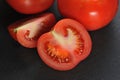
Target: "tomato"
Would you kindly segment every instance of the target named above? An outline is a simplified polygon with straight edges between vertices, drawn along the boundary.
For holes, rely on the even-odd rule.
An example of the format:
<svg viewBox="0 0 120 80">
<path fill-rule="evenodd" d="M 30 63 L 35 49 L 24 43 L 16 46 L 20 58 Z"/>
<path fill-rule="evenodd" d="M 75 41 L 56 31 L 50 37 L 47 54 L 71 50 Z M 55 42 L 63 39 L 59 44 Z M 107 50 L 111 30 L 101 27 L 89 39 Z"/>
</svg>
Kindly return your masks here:
<svg viewBox="0 0 120 80">
<path fill-rule="evenodd" d="M 21 13 L 28 14 L 32 14 L 45 11 L 46 10 L 53 4 L 54 0 L 6 0 L 8 4 L 12 7 L 17 11 Z"/>
<path fill-rule="evenodd" d="M 39 37 L 40 36 L 44 33 L 49 31 L 50 29 L 51 31 L 52 26 L 55 24 L 56 20 L 54 14 L 50 13 L 43 13 L 45 14 L 41 14 L 31 18 L 32 19 L 24 19 L 16 22 L 10 25 L 8 28 L 10 35 L 23 46 L 29 48 L 35 48 L 37 44 L 37 40 Z"/>
<path fill-rule="evenodd" d="M 25 19 L 24 19 L 17 21 L 16 22 L 11 24 L 8 26 L 8 30 L 13 39 L 17 41 L 16 32 L 17 34 L 17 27 L 18 29 L 19 25 L 23 25 L 21 24 L 23 23 L 30 19 L 31 18 L 27 18 Z"/>
<path fill-rule="evenodd" d="M 58 21 L 51 31 L 48 32 L 44 34 L 38 39 L 37 46 L 38 53 L 41 58 L 47 65 L 56 70 L 64 71 L 66 70 L 70 70 L 74 68 L 77 64 L 86 58 L 87 58 L 87 57 L 90 53 L 92 46 L 92 42 L 90 36 L 85 28 L 78 22 L 72 19 L 63 19 L 59 21 Z"/>
<path fill-rule="evenodd" d="M 116 14 L 117 13 L 119 0 L 58 0 L 58 8 L 62 16 L 63 15 L 65 17 L 67 17 L 72 18 L 77 20 L 82 24 L 84 25 L 87 30 L 91 31 L 100 29 L 104 27 L 111 22 L 114 17 Z"/>
</svg>

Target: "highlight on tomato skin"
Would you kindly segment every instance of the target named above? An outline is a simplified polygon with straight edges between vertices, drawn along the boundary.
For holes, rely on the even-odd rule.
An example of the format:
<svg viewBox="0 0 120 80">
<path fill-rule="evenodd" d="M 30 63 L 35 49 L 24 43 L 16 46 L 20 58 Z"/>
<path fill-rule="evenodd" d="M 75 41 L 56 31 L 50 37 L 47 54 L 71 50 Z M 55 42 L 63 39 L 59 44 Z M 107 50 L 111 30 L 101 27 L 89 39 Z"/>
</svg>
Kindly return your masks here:
<svg viewBox="0 0 120 80">
<path fill-rule="evenodd" d="M 37 41 L 40 36 L 44 33 L 48 32 L 50 29 L 51 31 L 51 29 L 56 22 L 56 19 L 53 13 L 44 13 L 34 16 L 30 17 L 32 18 L 28 18 L 17 21 L 14 23 L 8 26 L 8 30 L 11 36 L 12 37 L 23 46 L 27 48 L 35 48 L 37 45 Z"/>
<path fill-rule="evenodd" d="M 62 71 L 70 70 L 74 68 L 82 61 L 86 59 L 89 55 L 91 51 L 92 47 L 92 41 L 90 36 L 86 29 L 85 29 L 83 25 L 81 25 L 78 21 L 71 19 L 63 19 L 59 21 L 58 21 L 55 25 L 52 30 L 44 34 L 38 39 L 37 46 L 37 50 L 40 57 L 43 61 L 47 65 L 53 69 L 57 70 Z"/>
<path fill-rule="evenodd" d="M 25 14 L 34 14 L 42 12 L 46 10 L 51 7 L 54 2 L 54 0 L 6 0 L 7 3 L 15 10 L 20 13 Z"/>
<path fill-rule="evenodd" d="M 93 31 L 98 30 L 107 26 L 113 19 L 117 13 L 118 10 L 119 0 L 59 0 L 57 1 L 58 3 L 58 8 L 60 13 L 63 17 L 67 17 L 78 20 L 81 24 L 83 24 L 88 31 Z"/>
</svg>

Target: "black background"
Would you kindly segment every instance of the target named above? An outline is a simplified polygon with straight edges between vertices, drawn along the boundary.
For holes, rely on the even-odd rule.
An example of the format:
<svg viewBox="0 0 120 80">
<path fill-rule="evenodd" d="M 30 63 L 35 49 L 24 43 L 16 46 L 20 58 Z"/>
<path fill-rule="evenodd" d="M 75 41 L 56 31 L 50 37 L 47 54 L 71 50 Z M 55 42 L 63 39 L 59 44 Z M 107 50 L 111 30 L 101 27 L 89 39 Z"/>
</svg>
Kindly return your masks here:
<svg viewBox="0 0 120 80">
<path fill-rule="evenodd" d="M 104 28 L 96 31 L 90 32 L 91 38 L 92 36 L 93 46 L 92 51 L 89 57 L 78 65 L 77 67 L 69 71 L 62 72 L 56 71 L 50 68 L 43 63 L 39 57 L 37 53 L 36 49 L 28 49 L 21 46 L 16 42 L 13 40 L 9 34 L 7 29 L 8 25 L 15 21 L 28 16 L 32 16 L 30 15 L 25 15 L 18 13 L 11 8 L 9 6 L 5 1 L 6 0 L 0 0 L 0 80 L 120 80 L 120 8 L 117 14 L 111 23 Z M 49 11 L 54 12 L 58 20 L 61 18 L 57 10 L 56 3 L 47 11 Z"/>
</svg>

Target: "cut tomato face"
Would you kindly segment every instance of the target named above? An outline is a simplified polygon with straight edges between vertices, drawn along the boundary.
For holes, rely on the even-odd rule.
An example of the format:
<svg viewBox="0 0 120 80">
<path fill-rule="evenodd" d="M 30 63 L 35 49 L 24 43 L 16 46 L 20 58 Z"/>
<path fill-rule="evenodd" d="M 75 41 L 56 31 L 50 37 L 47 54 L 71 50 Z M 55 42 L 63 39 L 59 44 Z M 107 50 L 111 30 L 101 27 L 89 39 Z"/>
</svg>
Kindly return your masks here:
<svg viewBox="0 0 120 80">
<path fill-rule="evenodd" d="M 74 20 L 70 19 L 63 19 L 59 21 L 50 32 L 44 34 L 38 39 L 37 48 L 39 55 L 44 62 L 49 66 L 54 69 L 57 70 L 63 71 L 72 69 L 80 62 L 86 58 L 87 58 L 87 57 L 90 53 L 92 46 L 92 42 L 90 36 L 85 28 L 78 22 Z"/>
<path fill-rule="evenodd" d="M 100 29 L 104 27 L 111 22 L 115 15 L 116 15 L 118 8 L 119 0 L 58 0 L 58 5 L 59 11 L 61 14 L 62 15 L 65 17 L 67 17 L 72 18 L 77 20 L 82 24 L 84 25 L 87 30 L 92 31 Z"/>
<path fill-rule="evenodd" d="M 37 43 L 37 39 L 44 33 L 50 31 L 48 30 L 52 30 L 51 29 L 56 22 L 55 16 L 51 13 L 43 13 L 45 14 L 38 15 L 38 16 L 28 20 L 28 19 L 18 21 L 15 23 L 14 23 L 8 27 L 9 32 L 13 38 L 17 41 L 23 46 L 29 48 L 35 48 L 37 44 L 35 43 Z"/>
<path fill-rule="evenodd" d="M 18 12 L 25 14 L 33 14 L 45 11 L 46 10 L 53 4 L 54 0 L 6 0 L 7 3 Z"/>
</svg>

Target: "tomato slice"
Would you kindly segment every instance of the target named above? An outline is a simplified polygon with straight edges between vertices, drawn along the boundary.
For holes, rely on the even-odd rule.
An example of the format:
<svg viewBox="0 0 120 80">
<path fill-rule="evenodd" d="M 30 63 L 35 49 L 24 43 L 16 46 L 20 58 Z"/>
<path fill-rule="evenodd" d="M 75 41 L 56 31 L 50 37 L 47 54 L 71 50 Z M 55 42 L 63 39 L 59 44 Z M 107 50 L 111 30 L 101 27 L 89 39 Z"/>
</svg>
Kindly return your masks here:
<svg viewBox="0 0 120 80">
<path fill-rule="evenodd" d="M 32 18 L 27 18 L 25 19 L 24 19 L 17 21 L 14 23 L 9 25 L 8 28 L 9 33 L 12 38 L 17 41 L 16 32 L 17 34 L 17 29 L 20 25 L 25 24 L 23 23 L 27 21 Z"/>
<path fill-rule="evenodd" d="M 54 14 L 50 13 L 46 13 L 39 15 L 36 17 L 29 19 L 22 20 L 18 21 L 15 23 L 14 23 L 8 27 L 8 29 L 13 38 L 19 42 L 22 46 L 29 48 L 35 48 L 37 44 L 35 43 L 37 43 L 37 39 L 44 33 L 49 31 L 49 29 L 50 31 L 52 27 L 56 22 L 56 20 Z"/>
<path fill-rule="evenodd" d="M 38 40 L 37 47 L 38 53 L 41 58 L 47 65 L 56 70 L 64 71 L 66 70 L 70 70 L 74 68 L 77 64 L 86 58 L 87 58 L 87 57 L 90 53 L 92 46 L 92 42 L 90 36 L 84 27 L 78 22 L 74 20 L 70 19 L 63 19 L 59 21 L 50 32 L 43 34 Z"/>
</svg>

